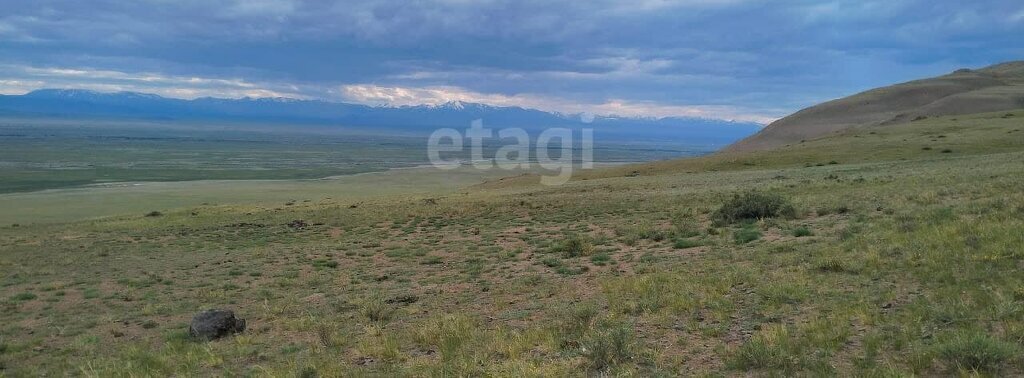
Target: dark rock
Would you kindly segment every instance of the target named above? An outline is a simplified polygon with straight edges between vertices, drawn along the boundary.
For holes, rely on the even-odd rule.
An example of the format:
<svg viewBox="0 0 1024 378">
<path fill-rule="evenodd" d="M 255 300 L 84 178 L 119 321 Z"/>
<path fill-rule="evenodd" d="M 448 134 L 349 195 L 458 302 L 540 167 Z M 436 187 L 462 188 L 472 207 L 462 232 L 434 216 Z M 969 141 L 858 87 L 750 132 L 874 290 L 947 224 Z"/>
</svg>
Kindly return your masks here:
<svg viewBox="0 0 1024 378">
<path fill-rule="evenodd" d="M 246 327 L 245 319 L 236 318 L 233 311 L 210 309 L 197 314 L 192 321 L 189 330 L 190 336 L 197 339 L 206 340 L 212 340 L 238 333 L 243 332 Z"/>
<path fill-rule="evenodd" d="M 308 225 L 305 221 L 300 219 L 301 220 L 294 220 L 288 223 L 287 224 L 288 227 L 295 229 L 302 229 L 308 226 Z"/>
</svg>

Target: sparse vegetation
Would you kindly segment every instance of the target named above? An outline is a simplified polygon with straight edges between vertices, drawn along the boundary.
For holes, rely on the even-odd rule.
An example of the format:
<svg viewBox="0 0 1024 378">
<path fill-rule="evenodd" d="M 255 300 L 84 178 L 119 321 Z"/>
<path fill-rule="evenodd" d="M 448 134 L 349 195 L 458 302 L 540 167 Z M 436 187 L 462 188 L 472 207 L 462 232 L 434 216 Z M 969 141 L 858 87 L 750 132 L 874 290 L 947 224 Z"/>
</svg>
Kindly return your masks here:
<svg viewBox="0 0 1024 378">
<path fill-rule="evenodd" d="M 18 215 L 19 228 L 0 227 L 1 301 L 0 358 L 8 375 L 167 376 L 227 375 L 628 376 L 720 375 L 729 376 L 1020 375 L 1024 280 L 1020 273 L 1024 195 L 1010 189 L 1024 186 L 1024 133 L 1006 133 L 1019 127 L 1019 118 L 1004 120 L 996 116 L 962 117 L 962 124 L 985 124 L 958 131 L 944 118 L 930 118 L 910 125 L 864 130 L 863 138 L 813 139 L 746 166 L 715 155 L 691 161 L 648 164 L 640 176 L 625 178 L 616 166 L 558 188 L 528 186 L 503 179 L 452 195 L 430 193 L 433 204 L 416 195 L 353 202 L 345 199 L 260 205 L 211 205 L 181 210 L 161 204 L 124 212 L 122 216 L 59 224 L 37 223 Z M 209 306 L 230 307 L 251 322 L 247 332 L 206 345 L 189 340 L 185 326 L 195 312 Z M 754 184 L 772 200 L 741 201 L 727 208 L 723 193 L 742 193 Z M 919 150 L 939 135 L 954 143 L 955 159 Z M 868 156 L 849 152 L 870 138 L 880 149 Z M 806 213 L 744 211 L 748 208 L 806 209 Z M 167 209 L 164 217 L 140 217 L 152 206 Z M 306 224 L 299 230 L 287 225 L 300 218 Z"/>
</svg>

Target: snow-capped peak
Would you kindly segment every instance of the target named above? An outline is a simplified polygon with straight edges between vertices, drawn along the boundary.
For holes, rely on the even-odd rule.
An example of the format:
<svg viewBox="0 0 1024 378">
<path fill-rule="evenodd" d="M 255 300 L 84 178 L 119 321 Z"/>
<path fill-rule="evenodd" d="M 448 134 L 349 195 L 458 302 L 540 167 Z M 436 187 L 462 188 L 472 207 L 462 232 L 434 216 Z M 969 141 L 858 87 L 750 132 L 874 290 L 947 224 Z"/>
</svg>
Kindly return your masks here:
<svg viewBox="0 0 1024 378">
<path fill-rule="evenodd" d="M 457 100 L 453 101 L 449 101 L 443 104 L 438 106 L 438 108 L 457 110 L 461 110 L 465 109 L 466 105 L 466 104 L 461 101 Z"/>
</svg>

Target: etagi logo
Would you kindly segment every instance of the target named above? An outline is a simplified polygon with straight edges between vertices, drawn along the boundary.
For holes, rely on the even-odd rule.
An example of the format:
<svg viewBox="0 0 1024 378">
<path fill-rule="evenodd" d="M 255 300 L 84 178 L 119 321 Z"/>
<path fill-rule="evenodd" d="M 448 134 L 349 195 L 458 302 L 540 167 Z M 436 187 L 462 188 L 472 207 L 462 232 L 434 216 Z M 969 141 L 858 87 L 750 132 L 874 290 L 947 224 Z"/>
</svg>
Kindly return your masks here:
<svg viewBox="0 0 1024 378">
<path fill-rule="evenodd" d="M 462 160 L 455 158 L 446 160 L 440 156 L 444 153 L 457 155 L 464 152 L 465 142 L 468 138 L 470 150 L 469 161 L 475 169 L 487 170 L 496 167 L 507 170 L 528 170 L 534 162 L 544 171 L 558 172 L 554 175 L 541 175 L 541 184 L 546 185 L 562 185 L 570 180 L 575 166 L 578 164 L 581 169 L 593 169 L 593 129 L 587 128 L 581 130 L 579 147 L 580 155 L 578 160 L 574 159 L 574 137 L 572 128 L 549 128 L 542 131 L 536 138 L 531 155 L 531 135 L 523 128 L 506 128 L 498 130 L 497 135 L 498 141 L 502 143 L 511 139 L 515 144 L 502 144 L 494 153 L 492 160 L 484 157 L 484 140 L 495 138 L 494 129 L 484 128 L 482 120 L 474 120 L 464 134 L 458 130 L 450 128 L 439 129 L 432 133 L 428 140 L 428 157 L 432 165 L 440 169 L 455 169 L 465 165 Z"/>
</svg>

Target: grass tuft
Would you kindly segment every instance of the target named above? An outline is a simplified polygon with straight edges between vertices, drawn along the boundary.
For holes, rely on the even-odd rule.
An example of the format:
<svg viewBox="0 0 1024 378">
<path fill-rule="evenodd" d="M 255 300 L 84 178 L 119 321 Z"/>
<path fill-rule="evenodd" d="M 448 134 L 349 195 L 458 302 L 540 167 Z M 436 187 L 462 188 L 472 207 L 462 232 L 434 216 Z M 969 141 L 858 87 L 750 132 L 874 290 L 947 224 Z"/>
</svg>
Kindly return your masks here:
<svg viewBox="0 0 1024 378">
<path fill-rule="evenodd" d="M 593 253 L 594 248 L 591 242 L 586 238 L 577 234 L 571 234 L 562 241 L 554 246 L 551 251 L 555 253 L 561 253 L 566 258 L 573 258 L 577 257 L 588 256 Z"/>
<path fill-rule="evenodd" d="M 997 371 L 1006 364 L 1020 355 L 1021 349 L 1018 345 L 999 340 L 987 334 L 978 332 L 963 332 L 955 335 L 937 346 L 939 356 L 950 366 L 960 370 L 979 372 L 992 372 Z"/>
<path fill-rule="evenodd" d="M 840 259 L 836 257 L 830 257 L 824 259 L 817 264 L 817 270 L 824 272 L 841 273 L 850 271 L 845 263 Z"/>
<path fill-rule="evenodd" d="M 733 235 L 736 244 L 746 244 L 757 240 L 762 237 L 762 233 L 757 229 L 747 227 L 749 228 L 743 228 L 735 231 Z"/>
<path fill-rule="evenodd" d="M 391 319 L 394 314 L 394 309 L 387 301 L 384 295 L 380 292 L 371 294 L 365 298 L 359 306 L 360 313 L 369 320 L 376 323 L 386 323 Z"/>
<path fill-rule="evenodd" d="M 625 325 L 617 324 L 607 324 L 602 326 L 588 335 L 583 342 L 583 349 L 585 358 L 590 369 L 596 371 L 604 371 L 621 364 L 632 362 L 637 356 L 637 348 L 635 344 L 635 338 L 633 329 Z"/>
<path fill-rule="evenodd" d="M 26 301 L 33 300 L 37 298 L 37 295 L 33 293 L 29 292 L 22 292 L 24 293 L 19 293 L 13 296 L 11 299 L 15 301 Z"/>
</svg>

